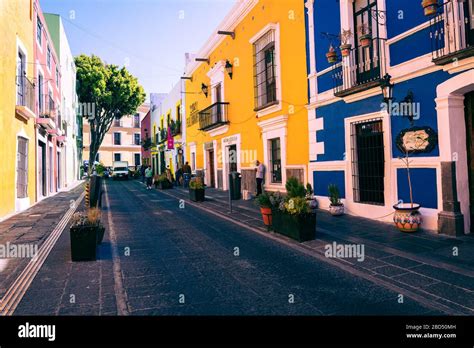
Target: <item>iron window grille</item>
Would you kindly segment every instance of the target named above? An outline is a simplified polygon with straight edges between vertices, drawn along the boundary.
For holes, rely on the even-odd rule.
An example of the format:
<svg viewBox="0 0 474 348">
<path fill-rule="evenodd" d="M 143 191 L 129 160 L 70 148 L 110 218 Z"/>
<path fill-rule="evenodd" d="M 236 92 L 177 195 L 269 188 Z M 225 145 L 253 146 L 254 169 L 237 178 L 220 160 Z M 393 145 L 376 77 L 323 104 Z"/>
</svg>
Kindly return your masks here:
<svg viewBox="0 0 474 348">
<path fill-rule="evenodd" d="M 384 192 L 385 164 L 384 153 L 383 126 L 382 118 L 374 119 L 351 123 L 351 141 L 353 196 L 355 202 L 376 205 L 385 205 Z"/>
<path fill-rule="evenodd" d="M 281 155 L 281 147 L 280 138 L 277 138 L 269 140 L 270 146 L 270 159 L 271 173 L 272 183 L 282 183 L 282 178 Z"/>
<path fill-rule="evenodd" d="M 255 42 L 253 46 L 254 54 L 254 84 L 255 106 L 255 110 L 260 110 L 274 104 L 278 103 L 277 98 L 277 75 L 275 51 L 275 30 L 270 30 L 265 35 Z"/>
</svg>

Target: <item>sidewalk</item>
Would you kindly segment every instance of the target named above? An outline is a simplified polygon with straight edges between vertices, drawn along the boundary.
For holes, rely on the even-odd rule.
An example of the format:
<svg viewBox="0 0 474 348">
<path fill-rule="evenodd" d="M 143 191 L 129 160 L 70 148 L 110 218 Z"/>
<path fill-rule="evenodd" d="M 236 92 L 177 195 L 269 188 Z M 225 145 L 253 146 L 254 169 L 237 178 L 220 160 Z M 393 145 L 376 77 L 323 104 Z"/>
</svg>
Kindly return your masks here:
<svg viewBox="0 0 474 348">
<path fill-rule="evenodd" d="M 332 259 L 357 273 L 361 272 L 369 277 L 405 290 L 440 304 L 450 314 L 474 314 L 474 238 L 467 236 L 453 238 L 422 231 L 412 234 L 401 233 L 391 224 L 348 215 L 334 217 L 324 210 L 318 210 L 316 240 L 299 244 L 315 255 L 325 257 L 325 246 L 334 242 L 341 244 L 359 244 L 365 246 L 365 260 L 361 262 L 356 259 Z M 263 224 L 261 214 L 253 201 L 233 201 L 233 211 L 230 215 L 228 199 L 228 192 L 207 188 L 206 193 L 206 202 L 198 204 L 205 209 L 209 209 L 263 232 L 268 231 Z M 188 201 L 189 195 L 187 190 L 180 188 L 163 191 L 177 198 Z M 270 232 L 271 235 L 288 242 L 287 238 Z M 458 255 L 454 257 L 453 248 L 457 248 Z"/>
</svg>

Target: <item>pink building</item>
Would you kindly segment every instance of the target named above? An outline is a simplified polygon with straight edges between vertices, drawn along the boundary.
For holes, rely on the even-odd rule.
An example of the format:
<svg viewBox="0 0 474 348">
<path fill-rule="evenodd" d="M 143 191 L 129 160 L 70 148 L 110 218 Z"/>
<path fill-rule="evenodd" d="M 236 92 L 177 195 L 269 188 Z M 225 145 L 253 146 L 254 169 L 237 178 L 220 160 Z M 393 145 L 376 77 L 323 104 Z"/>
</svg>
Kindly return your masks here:
<svg viewBox="0 0 474 348">
<path fill-rule="evenodd" d="M 152 137 L 150 128 L 151 126 L 151 109 L 145 116 L 141 122 L 141 137 L 142 141 L 146 141 L 148 139 Z M 150 149 L 146 150 L 145 151 L 143 147 L 141 149 L 142 160 L 142 164 L 147 165 L 151 164 L 151 153 Z"/>
<path fill-rule="evenodd" d="M 37 150 L 36 157 L 37 179 L 37 200 L 56 192 L 65 185 L 62 181 L 65 160 L 63 150 L 64 134 L 60 111 L 61 95 L 60 91 L 61 81 L 59 61 L 38 0 L 34 0 L 34 67 L 36 102 L 35 108 L 36 118 L 36 134 Z"/>
</svg>

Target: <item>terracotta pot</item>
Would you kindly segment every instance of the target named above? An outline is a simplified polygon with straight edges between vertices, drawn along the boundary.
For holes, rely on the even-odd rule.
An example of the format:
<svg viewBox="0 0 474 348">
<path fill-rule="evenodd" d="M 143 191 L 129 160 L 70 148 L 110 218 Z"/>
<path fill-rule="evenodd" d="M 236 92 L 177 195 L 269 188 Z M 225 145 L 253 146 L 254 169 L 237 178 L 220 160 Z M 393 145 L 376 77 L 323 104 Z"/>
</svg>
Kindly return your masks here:
<svg viewBox="0 0 474 348">
<path fill-rule="evenodd" d="M 424 9 L 424 15 L 427 16 L 431 16 L 436 14 L 438 9 L 438 0 L 423 0 L 422 2 L 422 6 Z"/>
<path fill-rule="evenodd" d="M 403 204 L 399 204 L 392 206 L 395 210 L 393 220 L 396 226 L 400 231 L 405 232 L 412 233 L 418 231 L 422 223 L 422 216 L 419 211 L 420 205 L 418 204 L 405 203 Z"/>
<path fill-rule="evenodd" d="M 266 225 L 264 226 L 272 226 L 272 209 L 270 208 L 265 207 L 261 207 L 260 210 L 262 214 L 264 224 Z"/>
<path fill-rule="evenodd" d="M 344 206 L 343 204 L 339 205 L 334 205 L 330 204 L 329 209 L 330 214 L 334 216 L 340 216 L 344 214 Z"/>
<path fill-rule="evenodd" d="M 337 62 L 337 53 L 334 51 L 330 51 L 326 53 L 326 55 L 328 63 L 332 64 Z"/>
<path fill-rule="evenodd" d="M 350 55 L 350 53 L 352 46 L 351 44 L 345 44 L 340 46 L 341 53 L 343 57 L 346 57 Z"/>
<path fill-rule="evenodd" d="M 361 36 L 359 40 L 361 47 L 365 48 L 370 46 L 371 45 L 372 37 L 370 34 L 366 34 L 366 35 Z"/>
</svg>

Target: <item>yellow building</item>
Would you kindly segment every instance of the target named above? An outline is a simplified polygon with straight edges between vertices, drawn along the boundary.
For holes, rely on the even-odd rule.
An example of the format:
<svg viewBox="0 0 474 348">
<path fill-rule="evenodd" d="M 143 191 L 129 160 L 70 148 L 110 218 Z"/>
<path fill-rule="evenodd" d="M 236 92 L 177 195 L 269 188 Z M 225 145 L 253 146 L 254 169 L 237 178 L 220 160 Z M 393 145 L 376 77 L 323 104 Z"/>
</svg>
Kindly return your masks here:
<svg viewBox="0 0 474 348">
<path fill-rule="evenodd" d="M 259 160 L 266 166 L 265 189 L 271 191 L 284 191 L 287 178 L 295 176 L 303 183 L 307 183 L 308 127 L 306 106 L 307 102 L 304 3 L 298 0 L 250 0 L 238 2 L 186 68 L 186 154 L 193 171 L 203 171 L 208 186 L 227 189 L 228 173 L 234 171 L 242 173 L 242 189 L 255 192 L 255 161 Z"/>
<path fill-rule="evenodd" d="M 35 98 L 33 82 L 33 64 L 34 60 L 33 41 L 33 6 L 32 1 L 16 1 L 0 0 L 0 31 L 2 35 L 0 47 L 0 161 L 0 219 L 4 218 L 14 212 L 24 210 L 36 201 L 35 168 L 35 113 Z"/>
</svg>

